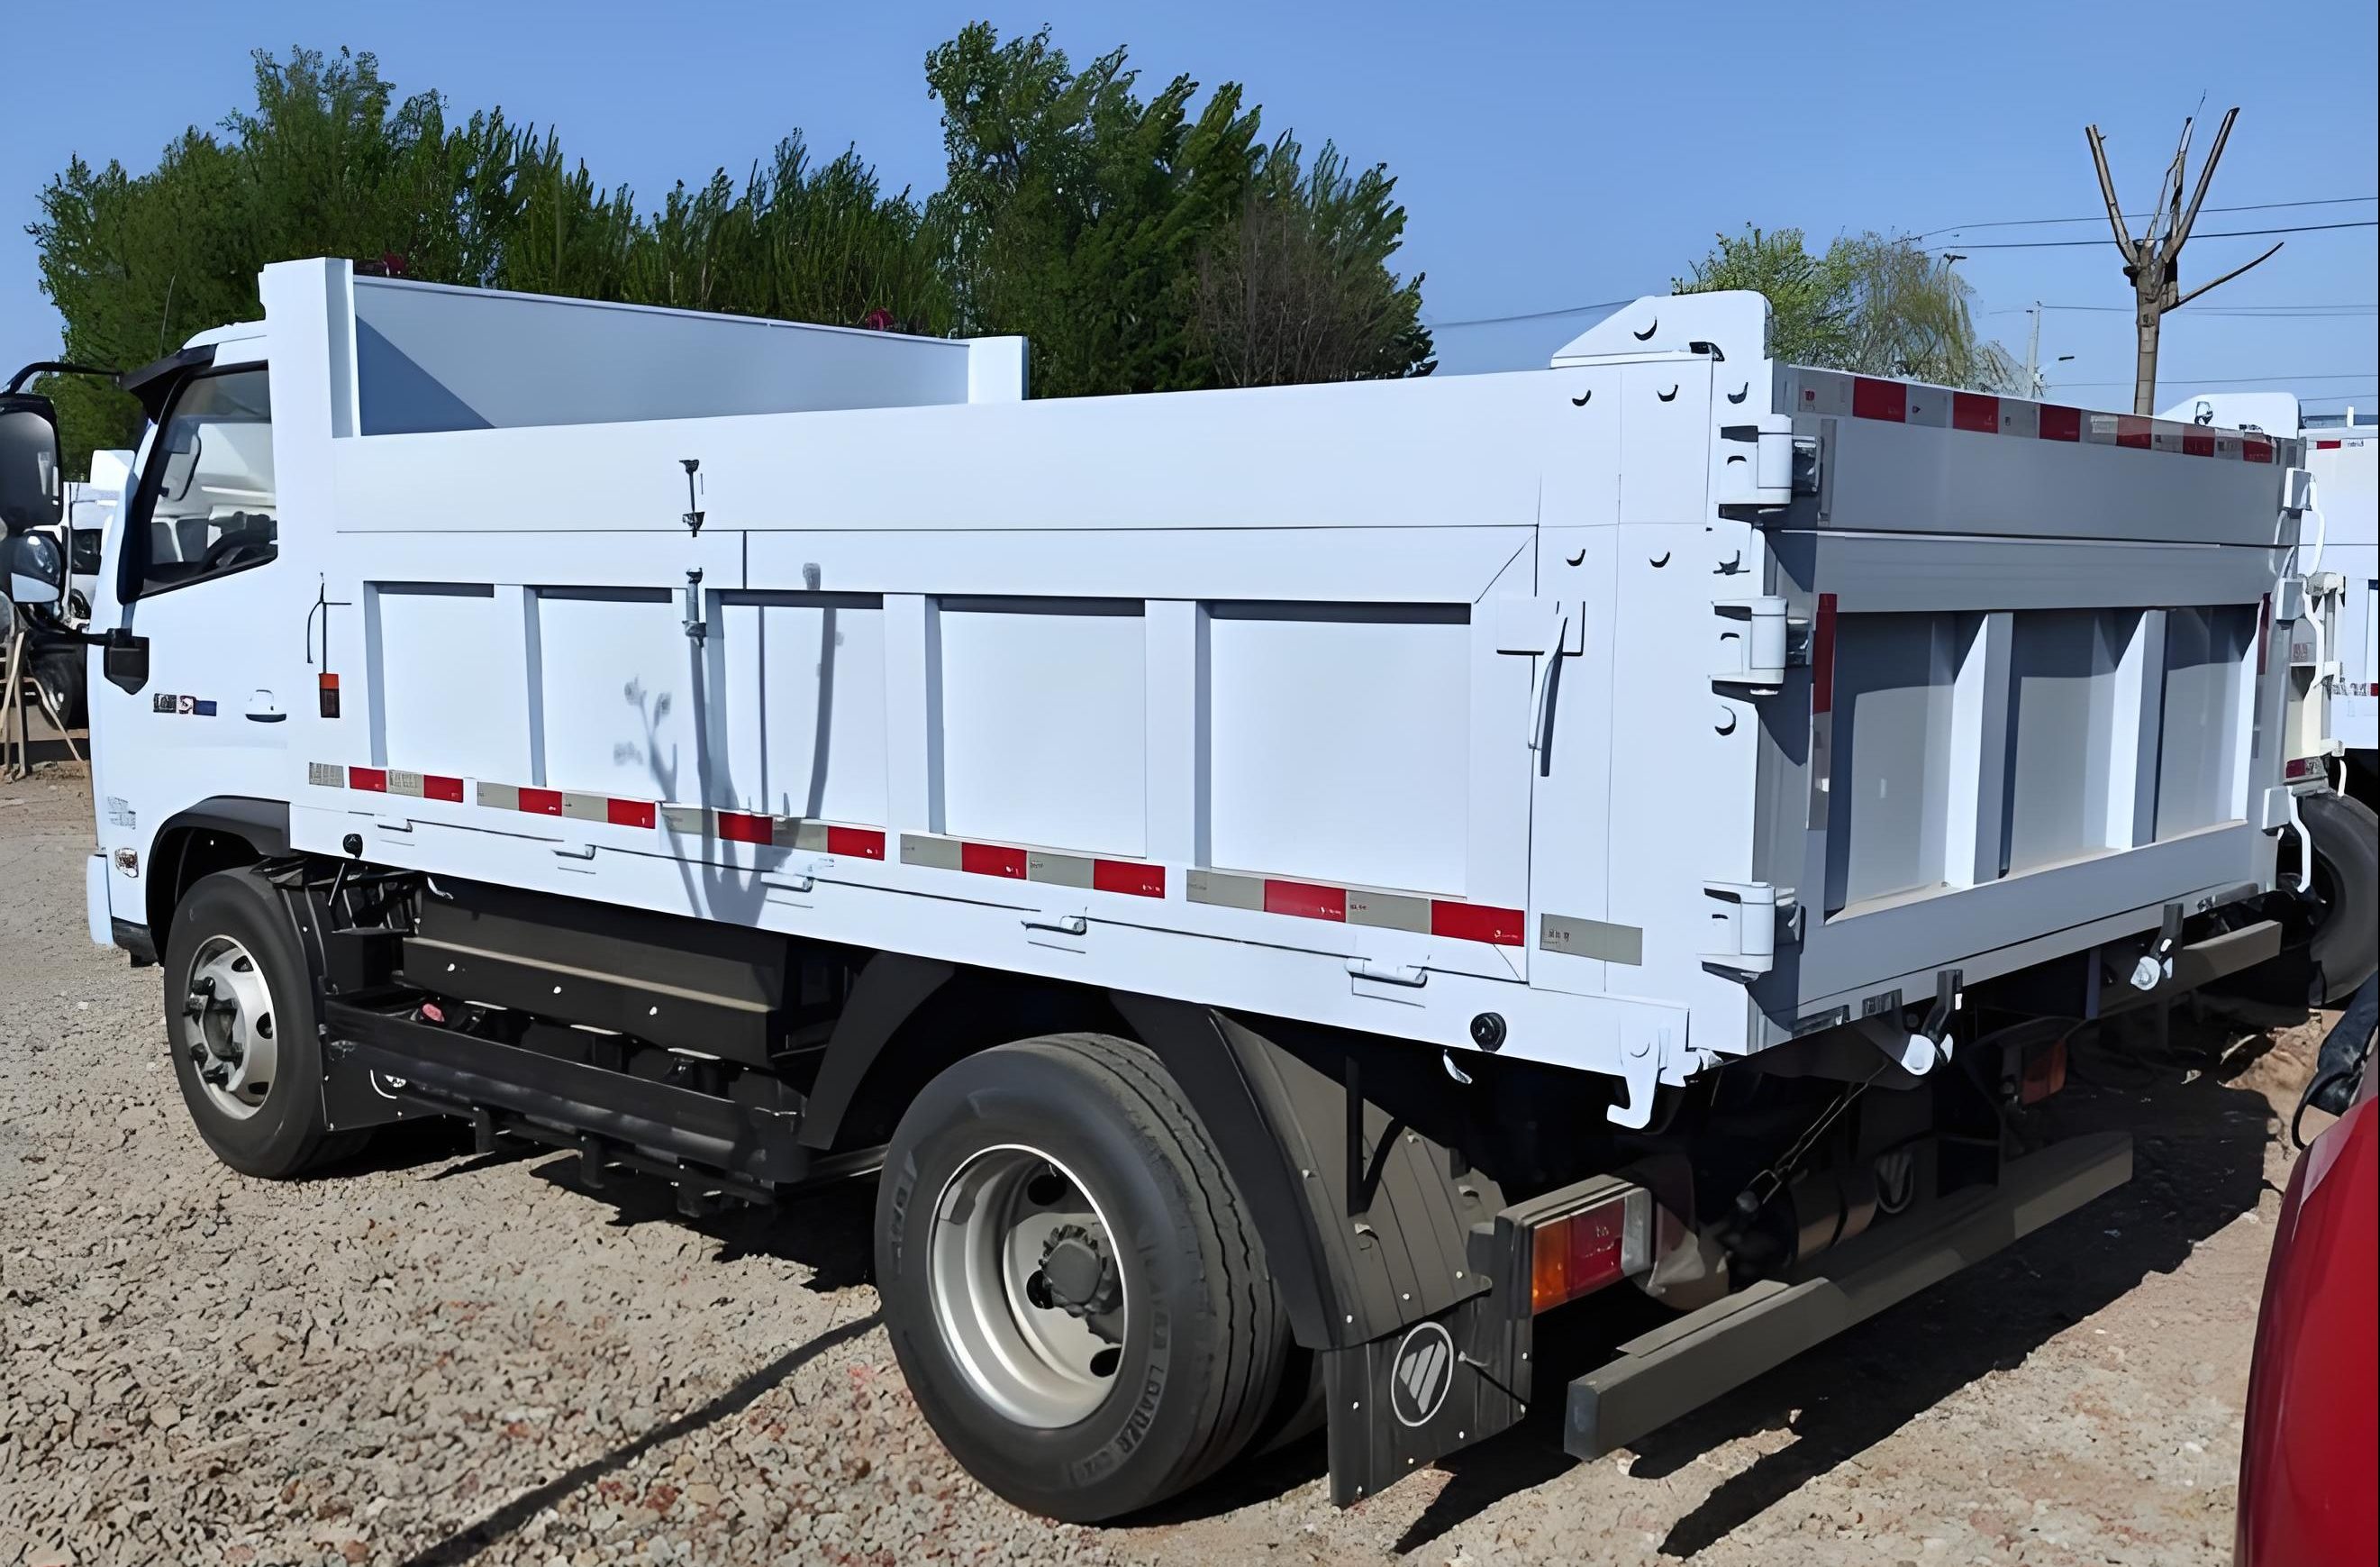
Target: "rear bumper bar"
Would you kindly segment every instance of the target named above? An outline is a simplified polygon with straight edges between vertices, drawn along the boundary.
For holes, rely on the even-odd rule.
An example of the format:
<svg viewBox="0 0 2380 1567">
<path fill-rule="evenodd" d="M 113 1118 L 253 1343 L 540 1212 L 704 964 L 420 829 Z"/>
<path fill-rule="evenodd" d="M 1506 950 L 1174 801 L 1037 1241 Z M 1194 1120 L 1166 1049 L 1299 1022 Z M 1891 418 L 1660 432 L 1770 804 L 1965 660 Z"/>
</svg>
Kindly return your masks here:
<svg viewBox="0 0 2380 1567">
<path fill-rule="evenodd" d="M 1819 1342 L 1956 1273 L 2131 1179 L 2132 1154 L 2129 1134 L 2103 1133 L 2071 1137 L 2005 1166 L 1997 1186 L 1951 1195 L 1931 1214 L 1883 1228 L 1818 1258 L 1821 1267 L 1803 1279 L 1758 1283 L 1622 1344 L 1614 1359 L 1569 1384 L 1564 1450 L 1580 1460 L 1598 1457 L 1730 1391 Z"/>
</svg>

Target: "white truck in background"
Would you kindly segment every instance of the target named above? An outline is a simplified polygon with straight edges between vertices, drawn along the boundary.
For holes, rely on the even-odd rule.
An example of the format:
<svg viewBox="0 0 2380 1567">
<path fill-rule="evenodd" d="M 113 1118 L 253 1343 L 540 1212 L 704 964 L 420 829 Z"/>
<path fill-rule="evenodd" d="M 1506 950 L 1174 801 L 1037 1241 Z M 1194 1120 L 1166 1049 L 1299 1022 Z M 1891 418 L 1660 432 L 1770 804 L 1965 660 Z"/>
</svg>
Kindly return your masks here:
<svg viewBox="0 0 2380 1567">
<path fill-rule="evenodd" d="M 2325 735 L 2343 765 L 2340 786 L 2370 804 L 2380 797 L 2380 423 L 2350 407 L 2335 414 L 2305 413 L 2292 395 L 2207 393 L 2192 395 L 2168 411 L 2168 419 L 2237 426 L 2300 438 L 2310 480 L 2312 525 L 2301 545 L 2299 573 L 2306 583 L 2307 605 L 2290 639 L 2289 661 L 2307 688 L 2308 733 Z"/>
<path fill-rule="evenodd" d="M 2301 431 L 2327 530 L 2320 566 L 2338 581 L 2334 621 L 2327 626 L 2327 662 L 2338 666 L 2332 675 L 2329 729 L 2345 751 L 2350 787 L 2368 803 L 2380 799 L 2380 423 L 2350 408 L 2339 415 L 2306 416 Z"/>
<path fill-rule="evenodd" d="M 199 1134 L 237 1170 L 289 1178 L 422 1114 L 570 1152 L 589 1185 L 629 1172 L 671 1181 L 691 1212 L 880 1170 L 876 1267 L 888 1334 L 926 1417 L 972 1473 L 1024 1507 L 1080 1521 L 1127 1514 L 1318 1422 L 1342 1504 L 1562 1398 L 1571 1452 L 1608 1452 L 2124 1181 L 2129 1141 L 2060 1113 L 2068 1037 L 2111 1013 L 2282 966 L 2308 1000 L 2350 989 L 2374 967 L 2374 818 L 2330 789 L 2319 707 L 2289 665 L 2310 494 L 2298 440 L 1796 368 L 1769 358 L 1766 301 L 1743 293 L 1641 299 L 1525 374 L 1027 402 L 1020 341 L 929 339 L 407 284 L 321 260 L 266 268 L 263 321 L 217 329 L 126 381 L 152 417 L 92 598 L 93 937 L 162 967 L 171 1063 Z M 46 406 L 0 400 L 8 593 L 40 610 L 64 591 Z M 1558 1309 L 1662 1318 L 1568 1385 L 1533 1360 L 1537 1318 Z"/>
</svg>

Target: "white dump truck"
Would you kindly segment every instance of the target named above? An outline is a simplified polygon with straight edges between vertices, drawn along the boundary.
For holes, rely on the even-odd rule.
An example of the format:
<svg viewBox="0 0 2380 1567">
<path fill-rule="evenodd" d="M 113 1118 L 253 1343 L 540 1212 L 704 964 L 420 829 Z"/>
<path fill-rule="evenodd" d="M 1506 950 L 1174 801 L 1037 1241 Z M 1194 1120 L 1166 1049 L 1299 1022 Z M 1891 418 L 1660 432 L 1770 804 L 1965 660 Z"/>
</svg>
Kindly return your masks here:
<svg viewBox="0 0 2380 1567">
<path fill-rule="evenodd" d="M 2306 998 L 2350 988 L 2374 968 L 2374 820 L 2331 792 L 2288 659 L 2308 489 L 2299 441 L 1796 368 L 1771 359 L 1757 295 L 1645 298 L 1526 373 L 1030 402 L 1020 340 L 941 340 L 407 284 L 312 260 L 263 272 L 264 321 L 219 329 L 126 381 L 152 418 L 93 599 L 91 936 L 162 967 L 172 1065 L 200 1136 L 240 1172 L 295 1177 L 410 1116 L 568 1151 L 589 1184 L 631 1172 L 674 1183 L 689 1212 L 879 1171 L 876 1280 L 892 1343 L 926 1417 L 971 1471 L 1020 1505 L 1072 1520 L 1126 1514 L 1318 1421 L 1342 1503 L 1562 1398 L 1570 1452 L 1606 1452 L 2123 1182 L 2124 1136 L 2058 1122 L 2068 1037 L 2107 1014 L 2280 965 Z M 55 458 L 37 398 L 0 407 L 0 506 L 36 523 Z M 1659 1318 L 1566 1385 L 1531 1360 L 1540 1316 Z M 20 603 L 57 598 L 55 544 L 13 538 L 6 581 Z"/>
<path fill-rule="evenodd" d="M 2168 411 L 2168 419 L 2299 437 L 2310 480 L 2307 536 L 2301 552 L 2306 612 L 2294 622 L 2288 652 L 2301 693 L 2306 736 L 2327 735 L 2329 754 L 2341 758 L 2346 789 L 2368 803 L 2380 796 L 2380 428 L 2351 407 L 2338 413 L 2305 413 L 2292 394 L 2205 392 L 2185 399 Z M 2302 754 L 2293 759 L 2303 767 L 2328 765 L 2325 756 Z"/>
</svg>

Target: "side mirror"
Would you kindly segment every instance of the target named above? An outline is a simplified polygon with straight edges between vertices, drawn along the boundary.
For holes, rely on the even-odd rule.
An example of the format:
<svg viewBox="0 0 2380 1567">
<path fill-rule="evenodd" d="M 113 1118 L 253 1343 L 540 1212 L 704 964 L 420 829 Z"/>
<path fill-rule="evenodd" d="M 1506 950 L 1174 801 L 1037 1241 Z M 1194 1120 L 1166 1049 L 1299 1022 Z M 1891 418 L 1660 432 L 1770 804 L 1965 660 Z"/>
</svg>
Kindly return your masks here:
<svg viewBox="0 0 2380 1567">
<path fill-rule="evenodd" d="M 0 542 L 0 584 L 9 601 L 18 606 L 44 607 L 56 605 L 63 594 L 66 571 L 64 553 L 55 536 L 44 531 L 13 532 Z"/>
<path fill-rule="evenodd" d="M 8 535 L 56 525 L 62 517 L 61 458 L 55 407 L 48 398 L 29 393 L 0 393 L 0 520 Z"/>
</svg>

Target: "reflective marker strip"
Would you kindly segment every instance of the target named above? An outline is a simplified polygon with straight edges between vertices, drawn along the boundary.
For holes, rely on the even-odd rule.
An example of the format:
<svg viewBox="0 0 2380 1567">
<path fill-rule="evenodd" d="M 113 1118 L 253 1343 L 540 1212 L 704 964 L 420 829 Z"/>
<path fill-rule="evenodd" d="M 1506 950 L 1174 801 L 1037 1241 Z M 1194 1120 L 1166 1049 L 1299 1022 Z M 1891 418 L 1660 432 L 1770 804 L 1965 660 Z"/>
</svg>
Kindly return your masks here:
<svg viewBox="0 0 2380 1567">
<path fill-rule="evenodd" d="M 1521 910 L 1421 896 L 1193 869 L 1187 875 L 1188 900 L 1211 905 L 1512 946 L 1524 944 L 1525 922 Z"/>
<path fill-rule="evenodd" d="M 967 873 L 1024 881 L 1026 871 L 1026 856 L 1024 850 L 973 843 L 961 843 L 959 869 Z"/>
<path fill-rule="evenodd" d="M 1347 897 L 1344 889 L 1305 882 L 1266 879 L 1263 888 L 1262 905 L 1265 912 L 1296 917 L 1344 922 L 1347 913 Z"/>
<path fill-rule="evenodd" d="M 1787 384 L 1791 412 L 1957 430 L 1963 432 L 2113 446 L 2218 459 L 2269 463 L 2275 460 L 2274 441 L 2236 431 L 2140 416 L 2083 412 L 2077 408 L 1840 372 L 1796 368 L 1790 371 Z"/>
<path fill-rule="evenodd" d="M 1160 865 L 973 842 L 925 833 L 903 833 L 900 845 L 902 863 L 909 866 L 1160 899 L 1165 895 L 1165 869 Z"/>
<path fill-rule="evenodd" d="M 1524 920 L 1520 911 L 1461 903 L 1433 900 L 1430 904 L 1430 929 L 1433 935 L 1500 945 L 1521 945 L 1524 938 Z"/>
<path fill-rule="evenodd" d="M 807 819 L 764 816 L 754 813 L 717 811 L 698 807 L 665 805 L 657 808 L 661 827 L 673 834 L 757 844 L 881 860 L 884 856 L 884 833 L 877 829 L 835 825 Z"/>
<path fill-rule="evenodd" d="M 1838 612 L 1838 595 L 1821 592 L 1818 599 L 1811 642 L 1813 716 L 1830 713 L 1835 676 L 1835 649 Z"/>
<path fill-rule="evenodd" d="M 1253 911 L 1501 945 L 1523 945 L 1525 918 L 1520 910 L 1414 894 L 1192 869 L 1185 889 L 1191 901 Z M 480 782 L 476 803 L 484 808 L 646 829 L 658 826 L 672 833 L 882 860 L 886 847 L 883 831 L 801 819 L 654 803 L 585 793 Z M 906 832 L 900 837 L 903 864 L 1161 900 L 1167 893 L 1165 866 Z M 461 778 L 312 762 L 308 778 L 315 785 L 460 802 L 465 789 Z"/>
<path fill-rule="evenodd" d="M 795 848 L 880 860 L 884 857 L 884 834 L 880 830 L 741 812 L 723 812 L 600 795 L 480 782 L 475 788 L 479 807 L 641 829 L 664 826 L 673 832 Z M 308 777 L 312 785 L 455 803 L 466 800 L 466 782 L 460 777 L 336 764 L 309 763 Z"/>
</svg>

